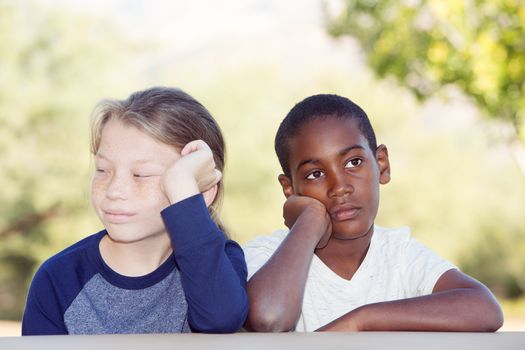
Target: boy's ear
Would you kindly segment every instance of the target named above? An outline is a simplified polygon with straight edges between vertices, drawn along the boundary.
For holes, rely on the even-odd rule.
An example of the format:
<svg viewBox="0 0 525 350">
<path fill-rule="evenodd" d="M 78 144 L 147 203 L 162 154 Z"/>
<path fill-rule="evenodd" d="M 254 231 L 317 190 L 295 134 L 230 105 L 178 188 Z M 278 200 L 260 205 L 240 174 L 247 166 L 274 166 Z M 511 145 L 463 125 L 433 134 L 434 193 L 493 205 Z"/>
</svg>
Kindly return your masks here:
<svg viewBox="0 0 525 350">
<path fill-rule="evenodd" d="M 286 198 L 291 197 L 289 196 L 293 195 L 293 188 L 291 179 L 287 176 L 283 174 L 281 174 L 278 176 L 278 180 L 281 185 L 283 192 Z"/>
<path fill-rule="evenodd" d="M 387 184 L 390 180 L 390 164 L 389 160 L 387 147 L 382 144 L 377 147 L 376 152 L 376 159 L 379 169 L 379 180 L 380 184 Z"/>
<path fill-rule="evenodd" d="M 202 193 L 205 201 L 206 206 L 209 207 L 213 202 L 217 194 L 218 189 L 217 185 L 214 185 L 213 187 L 206 191 Z"/>
</svg>

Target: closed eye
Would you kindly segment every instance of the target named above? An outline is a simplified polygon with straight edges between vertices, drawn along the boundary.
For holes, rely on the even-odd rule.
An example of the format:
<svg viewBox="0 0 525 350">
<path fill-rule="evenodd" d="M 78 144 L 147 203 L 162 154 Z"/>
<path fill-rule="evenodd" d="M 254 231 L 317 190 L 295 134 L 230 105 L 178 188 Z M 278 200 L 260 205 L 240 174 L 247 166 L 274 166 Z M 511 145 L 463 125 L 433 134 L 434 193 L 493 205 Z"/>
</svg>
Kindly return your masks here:
<svg viewBox="0 0 525 350">
<path fill-rule="evenodd" d="M 345 168 L 352 168 L 357 167 L 362 164 L 363 160 L 360 158 L 352 158 L 345 164 Z"/>
<path fill-rule="evenodd" d="M 324 172 L 319 170 L 317 170 L 310 172 L 306 177 L 306 179 L 310 180 L 314 180 L 319 178 L 323 176 L 324 176 Z"/>
</svg>

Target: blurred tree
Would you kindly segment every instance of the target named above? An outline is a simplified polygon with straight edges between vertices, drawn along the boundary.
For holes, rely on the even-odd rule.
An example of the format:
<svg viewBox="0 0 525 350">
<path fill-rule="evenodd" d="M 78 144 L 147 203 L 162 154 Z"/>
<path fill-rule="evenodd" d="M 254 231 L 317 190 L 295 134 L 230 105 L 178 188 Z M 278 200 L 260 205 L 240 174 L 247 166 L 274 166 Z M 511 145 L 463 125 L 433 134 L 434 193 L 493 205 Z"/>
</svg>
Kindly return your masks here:
<svg viewBox="0 0 525 350">
<path fill-rule="evenodd" d="M 501 120 L 512 126 L 509 135 L 504 135 L 506 143 L 521 172 L 525 176 L 525 64 L 525 3 L 521 0 L 477 0 L 455 1 L 428 0 L 345 0 L 342 10 L 336 15 L 328 14 L 328 31 L 334 37 L 351 36 L 357 39 L 365 53 L 368 64 L 380 78 L 393 76 L 400 85 L 412 91 L 419 100 L 425 100 L 439 93 L 446 94 L 451 86 L 468 96 L 484 115 L 495 120 Z M 523 277 L 525 262 L 523 255 L 525 238 L 523 220 L 519 220 L 515 228 L 506 221 L 498 219 L 492 208 L 490 214 L 491 222 L 481 222 L 469 217 L 464 228 L 477 227 L 477 234 L 471 237 L 459 256 L 459 262 L 463 269 L 486 283 L 501 297 L 516 297 L 522 295 L 525 289 Z M 452 211 L 447 220 L 432 227 L 448 232 L 456 226 L 450 225 L 452 219 L 466 219 L 464 215 L 454 215 Z M 435 206 L 431 213 L 442 212 L 449 207 L 453 210 L 461 205 L 452 204 L 443 206 Z M 453 202 L 461 201 L 469 195 L 464 188 L 457 191 L 463 195 Z M 474 204 L 471 209 L 479 207 Z"/>
<path fill-rule="evenodd" d="M 513 127 L 508 136 L 508 146 L 525 177 L 525 69 L 525 2 L 521 0 L 476 0 L 454 1 L 430 0 L 345 0 L 343 9 L 336 15 L 328 15 L 328 31 L 335 37 L 351 35 L 357 39 L 365 52 L 368 65 L 382 78 L 393 75 L 401 85 L 411 89 L 420 100 L 428 98 L 449 85 L 455 86 L 472 99 L 482 112 L 489 117 L 506 121 Z"/>
<path fill-rule="evenodd" d="M 525 246 L 525 237 L 519 230 L 509 233 L 507 232 L 501 232 L 501 227 L 493 227 L 487 226 L 486 230 L 480 232 L 480 236 L 476 240 L 472 242 L 472 248 L 459 260 L 463 271 L 483 281 L 490 286 L 493 292 L 498 295 L 507 298 L 515 298 L 521 296 L 525 291 L 525 258 L 521 253 L 518 257 L 512 252 L 522 251 Z"/>
<path fill-rule="evenodd" d="M 85 17 L 61 12 L 56 9 L 43 8 L 32 2 L 0 1 L 0 156 L 2 167 L 0 174 L 0 241 L 0 318 L 19 319 L 24 305 L 27 287 L 36 265 L 59 249 L 85 235 L 94 227 L 87 215 L 87 200 L 89 152 L 88 143 L 88 119 L 90 111 L 96 101 L 103 97 L 100 93 L 116 86 L 105 77 L 109 69 L 118 64 L 118 52 L 122 55 L 130 51 L 112 28 Z"/>
</svg>

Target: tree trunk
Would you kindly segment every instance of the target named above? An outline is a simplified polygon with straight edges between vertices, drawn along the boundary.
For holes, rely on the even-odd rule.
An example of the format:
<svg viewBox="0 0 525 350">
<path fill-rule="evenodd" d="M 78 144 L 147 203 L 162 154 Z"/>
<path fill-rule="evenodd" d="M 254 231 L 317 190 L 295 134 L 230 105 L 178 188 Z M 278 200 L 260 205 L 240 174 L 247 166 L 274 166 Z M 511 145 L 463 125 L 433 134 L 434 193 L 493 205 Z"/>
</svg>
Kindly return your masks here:
<svg viewBox="0 0 525 350">
<path fill-rule="evenodd" d="M 21 233 L 26 230 L 38 225 L 45 221 L 50 219 L 56 216 L 60 213 L 60 204 L 56 203 L 47 209 L 40 212 L 35 213 L 31 213 L 24 216 L 0 231 L 0 238 L 6 237 L 6 236 L 17 233 Z"/>
</svg>

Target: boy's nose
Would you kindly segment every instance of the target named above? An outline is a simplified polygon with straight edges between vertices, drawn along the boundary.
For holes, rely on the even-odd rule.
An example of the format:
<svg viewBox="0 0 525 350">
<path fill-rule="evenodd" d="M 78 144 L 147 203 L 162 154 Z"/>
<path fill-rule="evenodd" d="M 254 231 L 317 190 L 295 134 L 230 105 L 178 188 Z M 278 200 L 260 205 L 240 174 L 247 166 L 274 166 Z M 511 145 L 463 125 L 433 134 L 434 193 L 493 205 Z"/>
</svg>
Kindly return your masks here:
<svg viewBox="0 0 525 350">
<path fill-rule="evenodd" d="M 332 177 L 332 182 L 329 191 L 328 195 L 331 197 L 336 196 L 334 197 L 339 197 L 347 195 L 353 193 L 354 189 L 347 175 L 342 173 L 340 174 L 334 174 Z"/>
<path fill-rule="evenodd" d="M 106 197 L 110 199 L 127 199 L 128 197 L 129 185 L 125 179 L 120 176 L 114 175 L 108 185 L 106 192 Z"/>
</svg>

